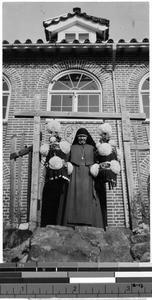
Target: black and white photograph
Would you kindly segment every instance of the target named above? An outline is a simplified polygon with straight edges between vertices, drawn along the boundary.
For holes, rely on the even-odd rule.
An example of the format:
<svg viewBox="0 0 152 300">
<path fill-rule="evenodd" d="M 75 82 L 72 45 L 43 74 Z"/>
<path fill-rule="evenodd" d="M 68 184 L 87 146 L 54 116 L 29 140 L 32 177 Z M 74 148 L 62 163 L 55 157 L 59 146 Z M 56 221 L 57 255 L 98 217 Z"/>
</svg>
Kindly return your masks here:
<svg viewBox="0 0 152 300">
<path fill-rule="evenodd" d="M 84 263 L 88 266 L 98 263 L 121 263 L 134 264 L 150 262 L 150 106 L 149 97 L 150 91 L 149 40 L 149 2 L 110 2 L 106 1 L 90 2 L 31 2 L 2 2 L 2 78 L 3 108 L 2 112 L 3 136 L 3 155 L 2 159 L 3 169 L 3 193 L 2 197 L 3 207 L 3 263 L 41 263 L 45 266 L 52 264 Z"/>
</svg>

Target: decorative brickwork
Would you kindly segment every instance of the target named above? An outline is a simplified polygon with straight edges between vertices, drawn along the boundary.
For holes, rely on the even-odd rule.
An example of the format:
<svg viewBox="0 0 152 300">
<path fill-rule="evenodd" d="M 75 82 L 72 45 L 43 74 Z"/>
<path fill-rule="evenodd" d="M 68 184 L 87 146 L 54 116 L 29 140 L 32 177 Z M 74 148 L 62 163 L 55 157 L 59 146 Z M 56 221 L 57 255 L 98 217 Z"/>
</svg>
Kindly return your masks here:
<svg viewBox="0 0 152 300">
<path fill-rule="evenodd" d="M 3 68 L 3 72 L 8 78 L 10 80 L 12 89 L 14 88 L 15 90 L 20 89 L 22 89 L 23 85 L 23 83 L 19 74 L 15 68 L 8 66 L 10 65 L 5 65 L 4 63 Z"/>
<path fill-rule="evenodd" d="M 3 186 L 4 188 L 3 198 L 4 208 L 4 220 L 9 220 L 9 197 L 10 193 L 9 182 L 9 175 L 8 171 L 10 167 L 10 141 L 13 134 L 17 134 L 17 150 L 19 150 L 21 133 L 25 132 L 25 145 L 29 146 L 33 144 L 33 118 L 14 118 L 14 110 L 30 110 L 34 109 L 34 96 L 37 92 L 41 94 L 41 101 L 40 106 L 42 111 L 46 111 L 47 106 L 48 88 L 49 84 L 53 79 L 56 76 L 67 70 L 83 70 L 94 75 L 99 81 L 102 87 L 102 108 L 103 112 L 115 112 L 114 91 L 119 112 L 120 110 L 120 99 L 125 96 L 127 110 L 131 113 L 139 113 L 139 101 L 138 86 L 142 78 L 148 71 L 148 57 L 141 54 L 137 56 L 132 54 L 120 55 L 116 57 L 115 68 L 115 85 L 113 84 L 112 69 L 112 55 L 103 53 L 95 55 L 89 53 L 85 55 L 78 54 L 74 54 L 65 55 L 61 54 L 57 55 L 46 52 L 41 54 L 26 53 L 10 57 L 9 55 L 4 57 L 4 73 L 10 81 L 12 90 L 8 123 L 5 126 L 3 157 L 5 161 Z M 124 207 L 124 202 L 123 195 L 127 195 L 126 184 L 126 177 L 124 181 L 124 194 L 122 188 L 122 177 L 120 173 L 118 177 L 117 187 L 113 190 L 107 190 L 108 222 L 109 226 L 125 226 Z M 133 126 L 137 126 L 137 131 L 138 143 L 147 145 L 148 141 L 146 132 L 146 128 L 150 125 L 138 121 L 131 121 L 131 144 L 135 144 Z M 90 121 L 78 120 L 74 121 L 77 126 L 83 126 L 87 128 L 93 137 L 95 141 L 99 140 L 97 129 L 98 125 L 101 124 L 102 120 Z M 22 210 L 26 209 L 27 203 L 27 158 L 24 157 L 22 171 Z M 143 182 L 146 182 L 148 174 L 148 152 L 143 151 L 139 153 L 140 164 Z M 117 146 L 123 151 L 122 133 L 120 130 L 120 140 L 118 137 L 118 125 L 121 130 L 121 121 L 107 120 L 113 128 L 113 134 L 112 139 L 116 140 Z M 137 166 L 135 152 L 131 151 L 134 185 L 138 192 L 137 170 Z M 46 120 L 41 118 L 41 128 L 43 141 L 47 141 L 46 124 Z M 65 139 L 65 130 L 71 125 L 72 120 L 61 121 L 62 129 L 61 135 Z M 123 156 L 122 165 L 123 176 L 125 176 L 125 171 L 124 158 Z M 25 215 L 23 221 L 27 220 Z M 125 208 L 128 210 L 128 206 Z"/>
</svg>

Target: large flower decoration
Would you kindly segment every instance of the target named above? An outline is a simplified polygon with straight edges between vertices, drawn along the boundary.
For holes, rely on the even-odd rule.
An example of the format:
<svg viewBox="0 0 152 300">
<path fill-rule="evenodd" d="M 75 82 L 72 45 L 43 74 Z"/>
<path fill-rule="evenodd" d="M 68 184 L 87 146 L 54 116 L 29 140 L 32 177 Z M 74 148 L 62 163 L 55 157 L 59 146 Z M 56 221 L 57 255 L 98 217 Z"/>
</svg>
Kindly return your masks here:
<svg viewBox="0 0 152 300">
<path fill-rule="evenodd" d="M 114 147 L 115 149 L 116 145 L 116 142 L 113 140 L 109 140 L 109 142 L 108 143 L 112 146 L 110 147 Z"/>
<path fill-rule="evenodd" d="M 66 141 L 61 141 L 59 144 L 61 151 L 66 154 L 69 154 L 71 146 L 70 143 L 69 143 Z"/>
<path fill-rule="evenodd" d="M 63 166 L 63 162 L 61 158 L 57 156 L 52 157 L 49 161 L 49 168 L 53 170 L 58 170 L 62 168 Z"/>
<path fill-rule="evenodd" d="M 41 155 L 46 157 L 48 155 L 49 149 L 49 145 L 47 144 L 42 144 L 40 148 L 40 153 Z"/>
<path fill-rule="evenodd" d="M 103 123 L 105 124 L 101 124 L 98 128 L 98 132 L 100 136 L 102 133 L 108 133 L 110 136 L 112 133 L 112 128 L 110 124 L 106 123 Z"/>
<path fill-rule="evenodd" d="M 111 171 L 115 174 L 118 175 L 120 172 L 120 166 L 117 160 L 112 160 L 110 166 Z"/>
<path fill-rule="evenodd" d="M 99 164 L 96 163 L 94 164 L 90 167 L 90 172 L 92 176 L 96 177 L 98 175 L 99 171 Z"/>
<path fill-rule="evenodd" d="M 99 154 L 103 156 L 107 156 L 110 155 L 111 151 L 112 153 L 112 148 L 110 144 L 108 143 L 102 143 L 98 142 L 96 145 L 97 149 Z"/>
<path fill-rule="evenodd" d="M 60 123 L 56 120 L 52 120 L 48 122 L 47 126 L 47 130 L 50 134 L 52 131 L 55 132 L 59 133 L 61 131 L 61 127 Z"/>
<path fill-rule="evenodd" d="M 69 162 L 67 162 L 67 170 L 69 176 L 73 171 L 73 165 Z"/>
</svg>

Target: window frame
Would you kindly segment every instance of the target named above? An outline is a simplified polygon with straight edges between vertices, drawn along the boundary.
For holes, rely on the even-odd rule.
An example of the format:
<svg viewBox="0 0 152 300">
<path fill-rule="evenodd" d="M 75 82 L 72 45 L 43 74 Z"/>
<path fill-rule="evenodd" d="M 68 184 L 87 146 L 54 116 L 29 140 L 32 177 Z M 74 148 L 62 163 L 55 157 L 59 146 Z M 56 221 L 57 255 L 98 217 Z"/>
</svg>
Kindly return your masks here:
<svg viewBox="0 0 152 300">
<path fill-rule="evenodd" d="M 65 32 L 65 40 L 66 38 L 67 40 L 66 35 L 71 34 L 75 35 L 75 38 L 74 39 L 78 40 L 82 43 L 85 43 L 83 42 L 87 39 L 90 39 L 90 33 L 88 32 L 74 32 L 70 31 L 72 32 Z M 84 35 L 85 34 L 89 36 L 83 40 L 81 40 L 81 42 L 80 39 L 80 35 Z M 68 42 L 71 43 L 73 43 L 73 41 Z"/>
<path fill-rule="evenodd" d="M 8 78 L 3 74 L 2 79 L 3 81 L 3 78 L 6 82 L 8 86 L 8 91 L 4 91 L 2 86 L 2 90 L 3 96 L 6 95 L 8 95 L 7 104 L 5 118 L 3 118 L 3 111 L 2 111 L 2 115 L 3 123 L 7 123 L 8 122 L 9 110 L 10 105 L 11 91 L 11 84 Z M 2 104 L 2 110 L 3 108 L 4 107 Z"/>
<path fill-rule="evenodd" d="M 71 69 L 73 70 L 68 70 L 61 73 L 54 77 L 50 83 L 48 87 L 48 92 L 47 111 L 51 111 L 51 96 L 54 95 L 67 95 L 71 94 L 71 96 L 78 92 L 78 95 L 92 95 L 94 94 L 99 96 L 99 111 L 97 112 L 102 112 L 102 88 L 100 83 L 97 78 L 93 75 L 86 71 L 81 70 L 77 69 Z M 89 77 L 93 80 L 94 80 L 98 88 L 97 90 L 81 90 L 76 89 L 62 90 L 54 90 L 52 89 L 55 82 L 57 81 L 64 76 L 69 74 L 76 74 L 74 73 L 78 73 L 82 75 L 82 76 L 85 75 Z M 73 101 L 72 105 L 72 109 L 71 113 L 77 113 L 79 114 L 81 112 L 78 112 L 78 100 L 77 103 Z M 56 111 L 62 113 L 64 118 L 64 113 L 61 109 L 60 111 Z M 87 112 L 84 112 L 84 114 L 85 116 Z"/>
<path fill-rule="evenodd" d="M 142 90 L 142 86 L 144 82 L 148 77 L 149 79 L 149 73 L 148 73 L 144 75 L 141 80 L 139 84 L 139 100 L 140 112 L 144 113 L 144 108 L 142 96 L 144 94 L 149 94 L 150 97 L 150 88 L 147 90 Z M 149 114 L 150 112 L 150 102 L 149 104 Z M 151 118 L 146 118 L 147 121 L 151 120 L 149 119 Z"/>
</svg>

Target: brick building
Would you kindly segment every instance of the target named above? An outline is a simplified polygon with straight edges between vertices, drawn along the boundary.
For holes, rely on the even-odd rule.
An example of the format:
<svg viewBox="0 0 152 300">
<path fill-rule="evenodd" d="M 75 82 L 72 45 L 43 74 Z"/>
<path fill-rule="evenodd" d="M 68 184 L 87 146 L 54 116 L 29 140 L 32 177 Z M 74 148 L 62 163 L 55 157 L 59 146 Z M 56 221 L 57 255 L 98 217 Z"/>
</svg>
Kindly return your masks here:
<svg viewBox="0 0 152 300">
<path fill-rule="evenodd" d="M 35 44 L 29 39 L 22 43 L 16 39 L 12 45 L 7 41 L 3 41 L 3 211 L 4 221 L 16 218 L 18 213 L 22 222 L 28 221 L 30 213 L 30 204 L 33 200 L 32 179 L 31 173 L 35 171 L 30 157 L 36 153 L 35 143 L 36 133 L 39 138 L 39 121 L 42 141 L 47 141 L 46 124 L 51 117 L 60 120 L 62 127 L 62 137 L 71 142 L 76 131 L 81 126 L 87 128 L 95 140 L 100 140 L 96 128 L 103 122 L 109 122 L 113 129 L 113 138 L 123 153 L 123 158 L 121 164 L 121 172 L 118 178 L 117 187 L 113 190 L 107 190 L 108 226 L 131 227 L 131 207 L 138 197 L 148 207 L 147 183 L 149 176 L 149 64 L 149 42 L 147 38 L 140 42 L 134 39 L 128 42 L 122 39 L 117 42 L 109 38 L 110 22 L 105 19 L 94 17 L 81 12 L 81 8 L 74 8 L 72 13 L 47 20 L 43 24 L 47 41 L 38 40 Z M 41 191 L 36 197 L 36 209 L 39 213 L 41 206 Z M 43 173 L 39 172 L 41 174 L 39 183 L 43 181 Z M 16 215 L 13 214 L 16 205 Z"/>
</svg>

